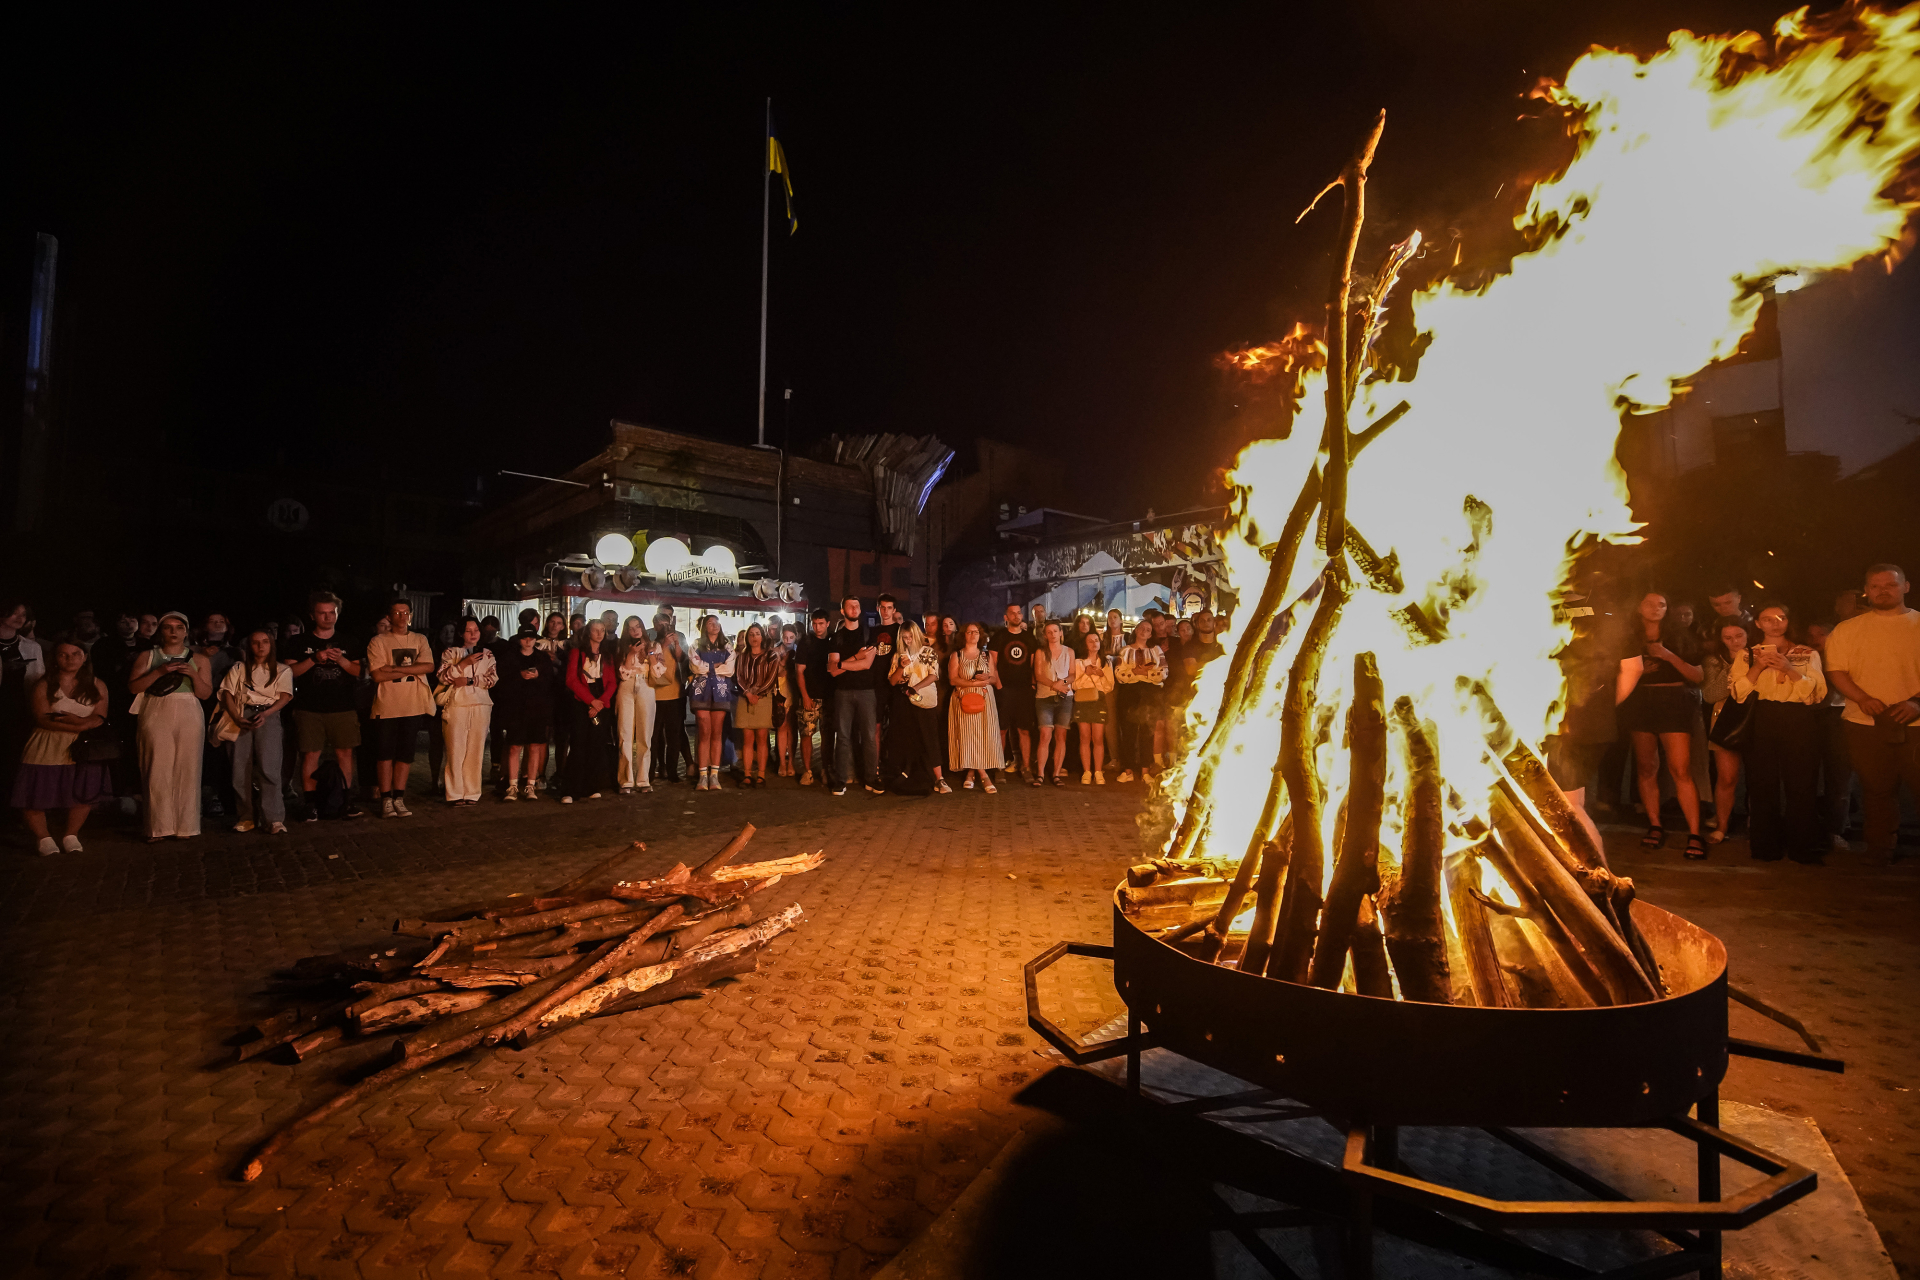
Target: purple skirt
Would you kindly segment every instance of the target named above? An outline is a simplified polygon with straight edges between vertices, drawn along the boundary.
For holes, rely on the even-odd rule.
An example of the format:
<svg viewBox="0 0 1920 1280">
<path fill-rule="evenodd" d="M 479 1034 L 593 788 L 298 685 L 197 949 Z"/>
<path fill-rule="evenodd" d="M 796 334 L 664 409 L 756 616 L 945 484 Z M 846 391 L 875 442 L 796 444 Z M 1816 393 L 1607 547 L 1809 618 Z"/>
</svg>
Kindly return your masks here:
<svg viewBox="0 0 1920 1280">
<path fill-rule="evenodd" d="M 110 767 L 104 763 L 84 764 L 52 765 L 21 764 L 16 774 L 11 800 L 14 808 L 38 811 L 52 811 L 86 806 L 112 797 Z"/>
</svg>

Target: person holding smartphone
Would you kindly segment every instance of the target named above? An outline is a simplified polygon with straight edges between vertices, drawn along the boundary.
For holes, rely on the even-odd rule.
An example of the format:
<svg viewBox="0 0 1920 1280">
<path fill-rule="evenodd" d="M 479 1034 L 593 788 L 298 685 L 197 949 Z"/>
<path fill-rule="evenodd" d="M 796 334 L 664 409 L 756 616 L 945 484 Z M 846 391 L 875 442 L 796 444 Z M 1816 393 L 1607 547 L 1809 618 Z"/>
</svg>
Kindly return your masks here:
<svg viewBox="0 0 1920 1280">
<path fill-rule="evenodd" d="M 232 743 L 231 776 L 237 809 L 236 833 L 255 830 L 253 786 L 257 774 L 261 795 L 260 806 L 272 834 L 286 834 L 285 800 L 282 785 L 282 733 L 279 713 L 294 697 L 294 678 L 290 668 L 276 660 L 273 636 L 262 628 L 247 636 L 244 657 L 230 668 L 220 685 L 219 704 L 240 731 Z"/>
<path fill-rule="evenodd" d="M 170 838 L 184 839 L 199 836 L 202 760 L 206 726 L 200 703 L 211 695 L 212 684 L 206 659 L 188 649 L 188 618 L 172 610 L 159 618 L 158 645 L 137 660 L 128 682 L 140 720 L 138 748 L 145 795 L 147 841 L 152 844 Z"/>
<path fill-rule="evenodd" d="M 293 676 L 294 694 L 291 708 L 300 760 L 300 774 L 308 821 L 318 821 L 316 773 L 324 751 L 331 750 L 350 796 L 355 785 L 354 758 L 362 740 L 358 701 L 362 663 L 337 629 L 342 603 L 339 596 L 327 591 L 315 591 L 309 598 L 310 627 L 289 634 L 280 642 L 279 657 Z M 362 816 L 350 803 L 345 817 Z"/>
<path fill-rule="evenodd" d="M 1757 697 L 1745 752 L 1746 760 L 1751 857 L 1775 861 L 1787 855 L 1802 863 L 1821 863 L 1825 857 L 1817 799 L 1818 758 L 1816 709 L 1827 699 L 1827 684 L 1818 652 L 1789 638 L 1790 617 L 1786 605 L 1768 602 L 1754 617 L 1763 638 L 1733 658 L 1732 686 L 1735 697 Z"/>
<path fill-rule="evenodd" d="M 438 669 L 426 636 L 411 630 L 411 605 L 402 597 L 392 603 L 387 614 L 388 630 L 375 636 L 367 645 L 367 664 L 376 686 L 371 714 L 375 735 L 375 764 L 384 817 L 411 817 L 405 803 L 405 792 L 421 729 L 429 729 L 436 707 L 428 680 Z"/>
</svg>

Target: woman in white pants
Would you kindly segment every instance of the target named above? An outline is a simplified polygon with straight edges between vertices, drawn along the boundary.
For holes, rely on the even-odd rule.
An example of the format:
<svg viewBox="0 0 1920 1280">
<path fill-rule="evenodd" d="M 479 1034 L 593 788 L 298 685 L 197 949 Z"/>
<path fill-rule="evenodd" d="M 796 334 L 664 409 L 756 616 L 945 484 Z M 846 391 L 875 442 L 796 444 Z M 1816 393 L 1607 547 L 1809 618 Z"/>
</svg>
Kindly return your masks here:
<svg viewBox="0 0 1920 1280">
<path fill-rule="evenodd" d="M 657 648 L 638 616 L 629 616 L 623 625 L 619 647 L 620 679 L 617 694 L 617 727 L 619 750 L 618 779 L 621 795 L 650 791 L 651 746 L 655 717 L 654 665 Z"/>
<path fill-rule="evenodd" d="M 457 805 L 478 804 L 484 785 L 483 759 L 492 711 L 491 689 L 498 679 L 495 655 L 481 644 L 480 623 L 470 615 L 461 621 L 459 644 L 442 651 L 439 674 L 443 697 L 444 787 L 446 802 Z"/>
<path fill-rule="evenodd" d="M 262 629 L 247 636 L 244 658 L 231 666 L 221 684 L 220 705 L 240 731 L 232 743 L 231 779 L 237 802 L 236 833 L 256 830 L 253 786 L 257 776 L 261 797 L 260 807 L 271 834 L 286 834 L 282 766 L 284 738 L 279 712 L 290 702 L 294 693 L 292 668 L 277 661 L 273 636 Z"/>
<path fill-rule="evenodd" d="M 200 835 L 201 766 L 207 730 L 201 702 L 212 694 L 208 660 L 187 648 L 188 620 L 184 614 L 170 611 L 161 618 L 158 630 L 159 646 L 137 658 L 129 682 L 139 718 L 138 751 L 146 798 L 146 825 L 149 844 L 169 838 L 188 838 Z"/>
</svg>

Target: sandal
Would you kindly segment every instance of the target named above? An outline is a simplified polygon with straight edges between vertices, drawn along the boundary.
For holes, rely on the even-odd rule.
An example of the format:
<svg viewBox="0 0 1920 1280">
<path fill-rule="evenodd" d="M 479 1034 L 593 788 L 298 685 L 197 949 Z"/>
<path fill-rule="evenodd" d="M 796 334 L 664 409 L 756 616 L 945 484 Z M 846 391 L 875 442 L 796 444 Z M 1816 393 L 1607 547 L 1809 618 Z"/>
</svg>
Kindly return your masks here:
<svg viewBox="0 0 1920 1280">
<path fill-rule="evenodd" d="M 975 779 L 970 775 L 963 780 L 963 789 L 972 790 L 975 786 Z"/>
<path fill-rule="evenodd" d="M 1705 860 L 1710 854 L 1705 840 L 1698 834 L 1690 834 L 1684 853 L 1686 859 L 1697 860 Z"/>
<path fill-rule="evenodd" d="M 1662 847 L 1664 843 L 1664 829 L 1657 825 L 1651 825 L 1639 843 L 1645 848 L 1654 849 Z"/>
<path fill-rule="evenodd" d="M 1719 830 L 1715 830 L 1705 838 L 1709 845 L 1716 845 L 1723 842 L 1726 838 L 1724 831 Z"/>
<path fill-rule="evenodd" d="M 986 794 L 997 794 L 997 789 L 989 778 L 983 781 L 983 787 Z"/>
</svg>

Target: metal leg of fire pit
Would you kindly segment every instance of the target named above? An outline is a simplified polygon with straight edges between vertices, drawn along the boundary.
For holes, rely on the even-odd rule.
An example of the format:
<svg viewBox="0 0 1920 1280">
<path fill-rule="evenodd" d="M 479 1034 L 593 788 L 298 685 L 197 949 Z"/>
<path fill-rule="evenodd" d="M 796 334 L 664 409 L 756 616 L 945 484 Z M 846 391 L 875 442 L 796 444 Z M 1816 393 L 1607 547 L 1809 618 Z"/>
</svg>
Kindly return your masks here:
<svg viewBox="0 0 1920 1280">
<path fill-rule="evenodd" d="M 1127 1017 L 1127 1033 L 1126 1078 L 1128 1091 L 1138 1096 L 1141 1088 L 1141 1053 L 1142 1025 L 1137 1013 L 1129 1006 Z"/>
<path fill-rule="evenodd" d="M 1720 1150 L 1708 1143 L 1703 1142 L 1698 1145 L 1698 1198 L 1703 1203 L 1717 1202 L 1721 1197 Z M 1698 1232 L 1698 1249 L 1703 1259 L 1698 1273 L 1700 1280 L 1722 1280 L 1723 1241 L 1722 1232 L 1702 1227 Z M 1696 1118 L 1700 1123 L 1717 1129 L 1720 1123 L 1717 1089 L 1699 1100 L 1696 1106 Z"/>
</svg>

